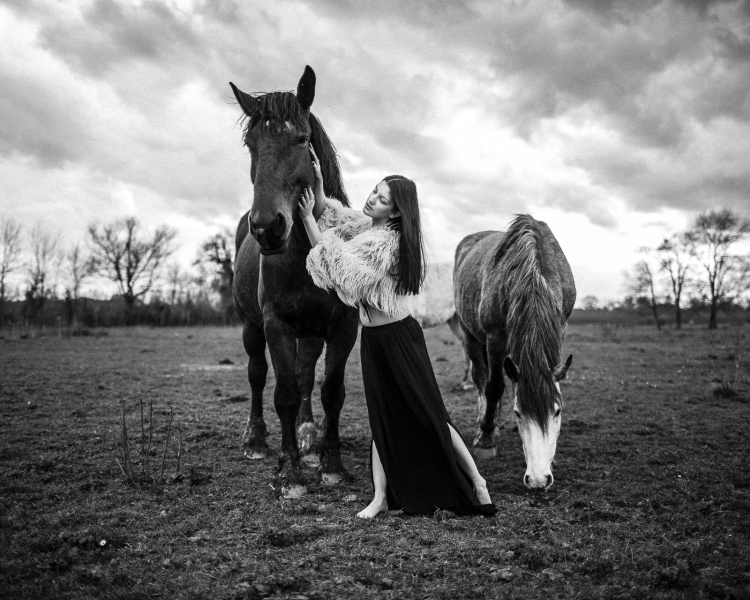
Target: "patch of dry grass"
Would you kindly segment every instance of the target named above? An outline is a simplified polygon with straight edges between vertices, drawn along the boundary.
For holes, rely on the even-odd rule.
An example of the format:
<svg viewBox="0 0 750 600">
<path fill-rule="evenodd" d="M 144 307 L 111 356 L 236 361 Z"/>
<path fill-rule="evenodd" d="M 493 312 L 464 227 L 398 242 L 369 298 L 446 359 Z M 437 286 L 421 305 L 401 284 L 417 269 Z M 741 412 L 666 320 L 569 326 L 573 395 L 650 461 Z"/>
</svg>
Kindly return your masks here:
<svg viewBox="0 0 750 600">
<path fill-rule="evenodd" d="M 5 598 L 333 598 L 346 597 L 379 598 L 746 598 L 750 593 L 750 484 L 746 427 L 749 405 L 705 393 L 717 360 L 731 352 L 720 334 L 687 330 L 684 336 L 662 335 L 647 328 L 622 328 L 615 342 L 595 326 L 571 326 L 565 346 L 575 357 L 564 391 L 567 407 L 558 449 L 555 486 L 546 494 L 529 494 L 522 485 L 523 455 L 507 405 L 500 411 L 498 458 L 479 464 L 500 511 L 495 518 L 459 518 L 442 511 L 424 518 L 390 514 L 366 523 L 353 517 L 369 500 L 368 431 L 356 347 L 347 374 L 347 400 L 342 417 L 343 457 L 353 479 L 333 489 L 314 483 L 301 501 L 280 501 L 272 488 L 274 459 L 250 462 L 243 459 L 239 441 L 250 403 L 232 400 L 248 394 L 238 329 L 112 330 L 108 337 L 47 338 L 4 341 L 0 358 L 4 426 L 0 431 L 0 595 Z M 111 433 L 122 431 L 121 412 L 123 404 L 136 474 L 141 465 L 140 398 L 154 398 L 153 437 L 150 470 L 158 476 L 169 425 L 166 407 L 172 406 L 181 423 L 183 477 L 152 486 L 127 486 L 116 462 Z M 445 326 L 425 331 L 431 356 L 451 416 L 468 438 L 473 431 L 473 392 L 451 392 L 463 372 L 461 352 Z M 278 422 L 268 400 L 266 413 L 272 449 L 279 441 Z M 748 373 L 738 365 L 737 393 L 746 394 Z M 174 425 L 165 474 L 174 471 Z M 214 367 L 227 358 L 237 366 Z"/>
</svg>

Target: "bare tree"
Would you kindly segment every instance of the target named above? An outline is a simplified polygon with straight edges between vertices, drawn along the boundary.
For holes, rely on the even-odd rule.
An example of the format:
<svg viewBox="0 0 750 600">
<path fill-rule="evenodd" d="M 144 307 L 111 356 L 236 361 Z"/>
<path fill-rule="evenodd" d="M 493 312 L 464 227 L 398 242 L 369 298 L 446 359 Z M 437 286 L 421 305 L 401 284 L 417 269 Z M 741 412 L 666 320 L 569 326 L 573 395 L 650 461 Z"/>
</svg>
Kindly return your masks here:
<svg viewBox="0 0 750 600">
<path fill-rule="evenodd" d="M 634 265 L 632 270 L 627 276 L 629 282 L 628 287 L 632 294 L 637 297 L 645 297 L 648 303 L 653 315 L 657 329 L 661 330 L 661 323 L 658 317 L 657 309 L 658 299 L 656 291 L 656 281 L 655 277 L 656 269 L 652 264 L 650 258 L 650 249 L 643 247 L 638 251 L 647 257 L 639 261 Z"/>
<path fill-rule="evenodd" d="M 21 227 L 13 218 L 8 218 L 3 220 L 0 226 L 0 327 L 3 326 L 5 318 L 5 305 L 8 294 L 8 276 L 21 266 Z"/>
<path fill-rule="evenodd" d="M 91 276 L 94 270 L 91 257 L 86 255 L 85 251 L 81 248 L 80 244 L 76 244 L 65 256 L 67 269 L 67 273 L 69 277 L 70 285 L 66 291 L 66 300 L 69 304 L 68 313 L 68 317 L 69 325 L 74 325 L 77 319 L 78 306 L 81 287 L 85 279 Z"/>
<path fill-rule="evenodd" d="M 158 276 L 163 263 L 175 250 L 173 243 L 176 236 L 176 231 L 166 226 L 158 227 L 151 236 L 145 236 L 141 231 L 140 224 L 136 218 L 131 217 L 103 225 L 92 223 L 88 229 L 91 242 L 92 262 L 94 271 L 116 283 L 128 307 L 128 320 L 132 315 L 132 310 L 136 300 L 149 292 Z"/>
<path fill-rule="evenodd" d="M 594 310 L 599 308 L 599 302 L 598 298 L 594 295 L 586 295 L 581 301 L 584 310 Z"/>
<path fill-rule="evenodd" d="M 190 283 L 190 274 L 183 271 L 178 263 L 174 262 L 167 267 L 167 279 L 169 295 L 169 303 L 174 306 L 178 302 L 183 301 L 186 290 Z"/>
<path fill-rule="evenodd" d="M 717 307 L 722 300 L 729 300 L 745 291 L 750 283 L 746 257 L 731 253 L 734 247 L 750 235 L 750 221 L 741 217 L 726 208 L 704 212 L 698 216 L 690 233 L 696 244 L 696 255 L 706 273 L 710 304 L 709 329 L 715 329 L 717 325 Z"/>
<path fill-rule="evenodd" d="M 201 245 L 200 252 L 195 264 L 204 266 L 213 265 L 214 276 L 210 283 L 212 289 L 219 294 L 225 323 L 229 322 L 233 308 L 232 289 L 234 273 L 233 269 L 234 263 L 232 245 L 233 238 L 230 231 L 225 230 L 212 236 Z"/>
<path fill-rule="evenodd" d="M 160 308 L 162 321 L 162 325 L 167 325 L 176 314 L 178 319 L 185 317 L 184 310 L 176 311 L 175 309 L 179 303 L 185 303 L 189 295 L 189 289 L 191 282 L 191 275 L 183 270 L 177 262 L 171 262 L 166 269 L 167 297 L 162 299 L 167 301 Z"/>
<path fill-rule="evenodd" d="M 695 238 L 689 231 L 688 233 L 675 234 L 669 238 L 664 239 L 657 249 L 659 256 L 659 262 L 661 270 L 667 273 L 674 299 L 675 317 L 675 328 L 680 330 L 682 325 L 681 310 L 681 299 L 687 285 L 692 262 L 695 257 Z"/>
<path fill-rule="evenodd" d="M 54 285 L 51 285 L 51 278 L 56 278 L 61 265 L 62 255 L 58 249 L 59 243 L 59 235 L 53 235 L 43 228 L 41 224 L 36 224 L 30 232 L 31 257 L 27 269 L 28 285 L 25 294 L 25 306 L 27 319 L 33 323 L 49 297 L 54 293 Z"/>
</svg>

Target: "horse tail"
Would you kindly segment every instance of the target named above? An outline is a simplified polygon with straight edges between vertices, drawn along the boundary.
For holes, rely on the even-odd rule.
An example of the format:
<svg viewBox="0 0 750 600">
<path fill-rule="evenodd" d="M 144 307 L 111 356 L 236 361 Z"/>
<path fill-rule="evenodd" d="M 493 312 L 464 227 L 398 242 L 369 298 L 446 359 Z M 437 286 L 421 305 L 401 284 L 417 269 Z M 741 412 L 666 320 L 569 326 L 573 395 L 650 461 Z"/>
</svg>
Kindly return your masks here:
<svg viewBox="0 0 750 600">
<path fill-rule="evenodd" d="M 236 256 L 245 238 L 249 232 L 249 225 L 248 221 L 249 211 L 247 211 L 241 218 L 238 223 L 235 238 L 235 256 Z"/>
</svg>

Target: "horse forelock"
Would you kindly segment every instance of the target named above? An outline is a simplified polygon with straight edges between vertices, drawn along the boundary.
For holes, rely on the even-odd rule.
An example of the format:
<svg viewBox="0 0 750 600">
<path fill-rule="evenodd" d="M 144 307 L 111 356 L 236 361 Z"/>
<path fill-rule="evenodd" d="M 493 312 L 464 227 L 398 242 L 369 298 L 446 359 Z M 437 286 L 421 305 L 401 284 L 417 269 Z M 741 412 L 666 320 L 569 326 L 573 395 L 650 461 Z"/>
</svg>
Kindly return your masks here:
<svg viewBox="0 0 750 600">
<path fill-rule="evenodd" d="M 307 117 L 307 112 L 303 110 L 296 98 L 292 92 L 272 92 L 266 93 L 251 94 L 256 101 L 254 114 L 247 120 L 245 127 L 245 135 L 258 124 L 263 130 L 270 130 L 277 133 L 284 129 L 288 123 L 295 127 L 303 127 Z"/>
<path fill-rule="evenodd" d="M 335 149 L 320 121 L 310 112 L 303 110 L 293 92 L 272 92 L 252 95 L 256 101 L 256 109 L 253 115 L 246 120 L 244 132 L 245 140 L 253 127 L 258 126 L 262 129 L 277 134 L 290 125 L 294 128 L 303 128 L 305 123 L 309 124 L 311 130 L 310 141 L 319 159 L 324 182 L 324 191 L 327 196 L 337 199 L 345 206 L 350 206 L 349 200 L 343 185 L 340 168 Z"/>
<path fill-rule="evenodd" d="M 498 255 L 505 267 L 503 296 L 506 300 L 506 319 L 508 335 L 508 353 L 517 365 L 520 373 L 517 397 L 522 413 L 532 418 L 546 433 L 547 419 L 558 398 L 552 372 L 558 361 L 561 351 L 565 320 L 561 309 L 560 292 L 551 288 L 541 272 L 539 246 L 539 233 L 534 220 L 524 214 L 515 219 L 505 236 Z"/>
</svg>

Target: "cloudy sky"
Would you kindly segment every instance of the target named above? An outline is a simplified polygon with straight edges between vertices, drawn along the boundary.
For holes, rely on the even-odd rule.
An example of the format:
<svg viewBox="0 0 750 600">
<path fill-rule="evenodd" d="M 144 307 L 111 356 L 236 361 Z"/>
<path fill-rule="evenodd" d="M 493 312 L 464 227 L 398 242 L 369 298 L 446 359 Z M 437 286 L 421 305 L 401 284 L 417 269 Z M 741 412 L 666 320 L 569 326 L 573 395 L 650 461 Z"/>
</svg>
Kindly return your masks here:
<svg viewBox="0 0 750 600">
<path fill-rule="evenodd" d="M 306 64 L 318 74 L 314 110 L 338 149 L 348 195 L 359 208 L 374 183 L 397 171 L 417 181 L 430 258 L 449 262 L 461 237 L 476 230 L 505 229 L 515 213 L 527 212 L 549 224 L 572 265 L 580 294 L 611 301 L 624 295 L 622 272 L 637 260 L 637 250 L 689 225 L 699 211 L 724 206 L 750 217 L 750 2 L 701 0 L 517 0 L 511 1 L 427 0 L 360 2 L 355 0 L 257 1 L 208 0 L 122 1 L 0 0 L 0 219 L 12 217 L 29 229 L 38 223 L 70 245 L 85 239 L 86 224 L 135 214 L 149 227 L 167 223 L 179 231 L 179 260 L 188 267 L 200 242 L 225 225 L 232 228 L 252 202 L 249 165 L 229 80 L 246 92 L 294 90 Z"/>
</svg>

